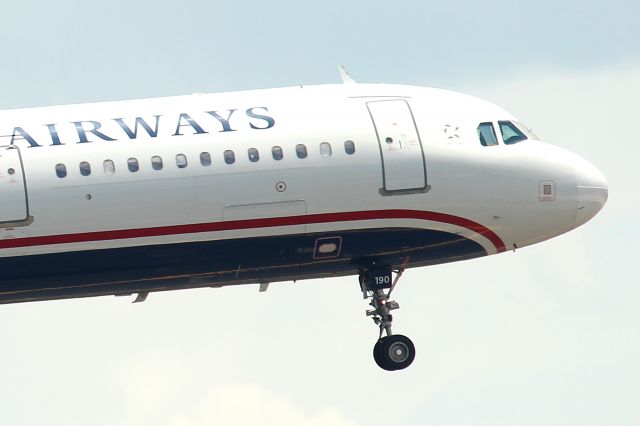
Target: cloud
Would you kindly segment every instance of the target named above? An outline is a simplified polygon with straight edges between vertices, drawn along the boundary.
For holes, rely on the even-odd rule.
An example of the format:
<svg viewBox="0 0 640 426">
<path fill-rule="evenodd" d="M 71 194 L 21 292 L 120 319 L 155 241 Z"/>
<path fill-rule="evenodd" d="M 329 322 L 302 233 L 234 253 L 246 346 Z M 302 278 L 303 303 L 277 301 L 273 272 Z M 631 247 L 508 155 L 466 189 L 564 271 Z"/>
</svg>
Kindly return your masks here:
<svg viewBox="0 0 640 426">
<path fill-rule="evenodd" d="M 280 426 L 284 425 L 297 426 L 353 426 L 357 424 L 347 419 L 338 409 L 324 407 L 310 413 L 302 409 L 302 405 L 289 398 L 276 394 L 258 386 L 243 384 L 232 384 L 213 388 L 196 401 L 193 408 L 186 412 L 176 414 L 168 424 L 172 426 L 209 426 L 213 425 L 236 426 L 254 425 L 267 426 Z M 300 396 L 304 396 L 304 392 L 300 392 Z"/>
</svg>

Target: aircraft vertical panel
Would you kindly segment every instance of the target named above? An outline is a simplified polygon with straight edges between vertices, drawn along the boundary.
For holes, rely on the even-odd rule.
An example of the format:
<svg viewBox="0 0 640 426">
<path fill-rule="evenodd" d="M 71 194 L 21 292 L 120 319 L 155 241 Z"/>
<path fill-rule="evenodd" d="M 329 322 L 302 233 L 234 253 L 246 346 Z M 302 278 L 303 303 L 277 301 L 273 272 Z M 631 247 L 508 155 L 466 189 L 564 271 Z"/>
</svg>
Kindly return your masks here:
<svg viewBox="0 0 640 426">
<path fill-rule="evenodd" d="M 19 222 L 28 219 L 28 212 L 25 181 L 20 154 L 17 147 L 0 147 L 0 223 L 7 222 Z"/>
<path fill-rule="evenodd" d="M 423 191 L 427 189 L 426 168 L 422 144 L 418 132 L 409 104 L 405 100 L 398 99 L 366 102 L 371 115 L 378 139 L 381 154 L 384 180 L 383 190 L 390 193 L 396 191 Z"/>
</svg>

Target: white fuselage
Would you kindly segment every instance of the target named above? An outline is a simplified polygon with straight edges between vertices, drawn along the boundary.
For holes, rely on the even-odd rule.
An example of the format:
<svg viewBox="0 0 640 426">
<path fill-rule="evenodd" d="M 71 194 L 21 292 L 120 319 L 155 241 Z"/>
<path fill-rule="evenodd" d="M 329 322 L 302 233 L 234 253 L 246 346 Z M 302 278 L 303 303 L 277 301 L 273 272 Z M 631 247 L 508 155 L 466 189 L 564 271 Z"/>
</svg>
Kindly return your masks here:
<svg viewBox="0 0 640 426">
<path fill-rule="evenodd" d="M 2 278 L 17 258 L 46 261 L 47 256 L 87 252 L 115 253 L 121 249 L 198 243 L 312 235 L 321 238 L 371 229 L 416 229 L 457 236 L 476 243 L 488 255 L 537 243 L 571 230 L 595 215 L 607 199 L 607 184 L 601 173 L 585 160 L 561 148 L 531 139 L 505 145 L 499 122 L 516 122 L 509 113 L 483 100 L 448 91 L 407 86 L 353 84 L 313 86 L 4 111 L 0 113 L 0 145 L 6 161 L 0 155 L 0 200 L 7 200 L 0 209 L 0 263 L 0 295 L 4 290 Z M 482 146 L 478 133 L 479 123 L 492 123 L 498 145 Z M 32 290 L 29 283 L 22 287 L 18 276 L 12 274 L 10 293 Z M 308 262 L 324 262 L 312 246 Z M 291 273 L 263 278 L 267 281 L 291 278 Z M 78 283 L 77 287 L 95 285 L 96 278 Z M 263 281 L 257 273 L 241 283 Z M 434 262 L 458 260 L 454 254 Z M 157 278 L 176 273 L 168 270 L 157 273 Z M 28 299 L 69 297 L 62 294 Z M 238 257 L 238 271 L 246 262 Z M 310 272 L 301 278 L 324 275 Z M 65 287 L 64 277 L 56 285 Z"/>
</svg>

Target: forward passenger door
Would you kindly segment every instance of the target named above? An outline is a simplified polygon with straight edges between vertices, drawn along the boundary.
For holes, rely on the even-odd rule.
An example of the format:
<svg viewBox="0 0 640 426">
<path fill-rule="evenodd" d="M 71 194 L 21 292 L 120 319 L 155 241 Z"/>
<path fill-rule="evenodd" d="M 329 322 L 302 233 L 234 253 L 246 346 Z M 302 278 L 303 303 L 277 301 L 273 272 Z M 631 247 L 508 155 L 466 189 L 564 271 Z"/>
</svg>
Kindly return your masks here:
<svg viewBox="0 0 640 426">
<path fill-rule="evenodd" d="M 380 192 L 384 195 L 412 192 L 425 192 L 428 188 L 427 184 L 426 165 L 423 148 L 410 106 L 405 99 L 370 101 L 366 104 L 371 116 L 379 144 L 383 173 L 383 187 Z"/>
<path fill-rule="evenodd" d="M 28 207 L 25 181 L 20 153 L 18 148 L 14 146 L 0 146 L 0 224 L 25 221 L 28 217 Z"/>
</svg>

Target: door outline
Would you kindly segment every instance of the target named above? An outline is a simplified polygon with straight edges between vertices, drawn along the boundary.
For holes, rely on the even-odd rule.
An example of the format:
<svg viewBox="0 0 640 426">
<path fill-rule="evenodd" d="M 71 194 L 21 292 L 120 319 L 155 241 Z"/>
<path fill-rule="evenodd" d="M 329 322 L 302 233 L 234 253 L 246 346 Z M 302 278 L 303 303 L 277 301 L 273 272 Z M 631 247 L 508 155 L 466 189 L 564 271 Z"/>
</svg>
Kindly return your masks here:
<svg viewBox="0 0 640 426">
<path fill-rule="evenodd" d="M 0 221 L 0 228 L 7 228 L 14 227 L 27 226 L 33 223 L 33 218 L 30 214 L 30 209 L 28 197 L 27 185 L 26 176 L 24 168 L 24 164 L 20 150 L 17 146 L 13 145 L 3 145 L 5 146 L 0 146 L 0 150 L 7 150 L 5 151 L 15 150 L 17 151 L 23 185 L 26 217 L 20 219 L 4 221 Z"/>
<path fill-rule="evenodd" d="M 381 161 L 383 183 L 383 187 L 379 189 L 379 193 L 384 196 L 409 194 L 416 193 L 426 193 L 432 188 L 428 183 L 428 177 L 426 167 L 426 160 L 423 146 L 419 130 L 417 126 L 413 112 L 410 105 L 405 99 L 399 98 L 394 99 L 386 99 L 370 101 L 366 101 L 367 110 L 372 121 L 378 143 Z M 424 186 L 414 188 L 398 189 L 393 190 L 387 189 L 387 171 L 385 167 L 385 163 L 382 140 L 372 111 L 369 105 L 375 103 L 380 103 L 382 102 L 401 102 L 405 104 L 409 113 L 410 118 L 415 130 L 420 148 L 420 155 L 422 163 L 422 170 L 424 178 Z"/>
</svg>

